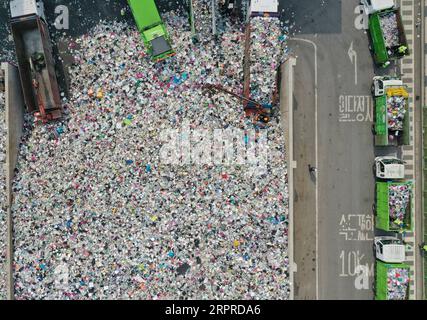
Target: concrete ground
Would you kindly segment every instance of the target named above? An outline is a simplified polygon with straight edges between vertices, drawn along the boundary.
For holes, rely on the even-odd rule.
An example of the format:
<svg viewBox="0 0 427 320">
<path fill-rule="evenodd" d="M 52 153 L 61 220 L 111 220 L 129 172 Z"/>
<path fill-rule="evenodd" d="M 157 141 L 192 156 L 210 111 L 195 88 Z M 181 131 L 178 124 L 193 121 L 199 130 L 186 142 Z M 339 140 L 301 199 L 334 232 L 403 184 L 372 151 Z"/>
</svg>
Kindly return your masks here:
<svg viewBox="0 0 427 320">
<path fill-rule="evenodd" d="M 297 270 L 294 281 L 295 285 L 295 297 L 301 299 L 316 299 L 316 240 L 315 240 L 316 228 L 315 224 L 316 218 L 316 203 L 315 199 L 316 187 L 316 178 L 308 173 L 308 165 L 316 165 L 315 134 L 315 114 L 314 110 L 315 102 L 315 78 L 314 65 L 311 63 L 304 63 L 301 61 L 313 61 L 314 53 L 314 47 L 310 43 L 300 42 L 295 49 L 295 53 L 298 57 L 297 63 L 295 67 L 295 73 L 297 76 L 294 81 L 294 85 L 297 90 L 294 97 L 293 115 L 294 119 L 294 137 L 293 141 L 294 145 L 294 159 L 297 163 L 297 167 L 294 171 L 294 237 L 296 240 L 294 244 L 294 259 L 297 265 Z M 304 88 L 304 93 L 298 88 Z"/>
</svg>

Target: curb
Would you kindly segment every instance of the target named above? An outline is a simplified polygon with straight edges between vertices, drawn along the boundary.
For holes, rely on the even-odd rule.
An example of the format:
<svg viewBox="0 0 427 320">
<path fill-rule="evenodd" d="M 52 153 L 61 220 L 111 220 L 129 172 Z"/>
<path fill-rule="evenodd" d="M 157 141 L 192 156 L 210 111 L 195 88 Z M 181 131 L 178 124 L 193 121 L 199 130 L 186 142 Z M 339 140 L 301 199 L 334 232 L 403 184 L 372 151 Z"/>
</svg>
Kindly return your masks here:
<svg viewBox="0 0 427 320">
<path fill-rule="evenodd" d="M 23 133 L 24 115 L 24 104 L 18 68 L 10 63 L 2 63 L 0 68 L 4 71 L 6 104 L 6 124 L 7 128 L 6 151 L 6 176 L 7 210 L 7 259 L 6 263 L 7 273 L 7 296 L 8 300 L 14 300 L 13 257 L 14 259 L 13 238 L 13 218 L 11 208 L 13 197 L 12 186 L 14 175 L 14 171 L 16 166 L 20 142 Z"/>
<path fill-rule="evenodd" d="M 282 64 L 281 68 L 282 78 L 280 92 L 280 105 L 282 117 L 282 124 L 284 129 L 285 139 L 285 145 L 287 157 L 288 191 L 289 197 L 288 204 L 289 208 L 288 212 L 289 214 L 288 221 L 289 219 L 288 242 L 289 269 L 290 284 L 290 300 L 294 300 L 294 274 L 297 270 L 297 267 L 294 261 L 294 252 L 293 213 L 293 171 L 294 167 L 293 150 L 293 100 L 294 82 L 293 78 L 294 74 L 294 67 L 296 64 L 296 57 L 290 57 Z"/>
<path fill-rule="evenodd" d="M 421 70 L 421 78 L 420 76 L 421 84 L 421 95 L 420 93 L 421 101 L 422 114 L 421 119 L 421 127 L 422 133 L 420 138 L 421 140 L 421 160 L 423 160 L 425 156 L 424 144 L 426 143 L 425 138 L 424 126 L 427 125 L 424 121 L 424 114 L 427 113 L 426 107 L 426 103 L 427 99 L 425 87 L 426 86 L 425 79 L 426 74 L 425 70 L 426 66 L 427 58 L 425 55 L 425 43 L 427 43 L 426 32 L 426 22 L 427 18 L 424 13 L 427 13 L 427 5 L 425 0 L 420 0 L 420 5 L 422 13 L 420 22 L 421 24 Z M 426 268 L 427 260 L 426 257 L 421 265 L 421 272 L 423 276 L 421 278 L 422 285 L 421 288 L 421 299 L 427 300 L 426 283 Z M 426 213 L 424 210 L 426 204 L 424 195 L 421 197 L 421 206 L 422 210 L 421 219 L 421 230 L 424 240 L 427 240 L 427 236 L 425 228 L 426 220 Z M 424 194 L 425 187 L 425 170 L 427 170 L 425 166 L 425 161 L 422 161 L 422 176 L 421 180 L 422 190 L 422 195 Z"/>
</svg>

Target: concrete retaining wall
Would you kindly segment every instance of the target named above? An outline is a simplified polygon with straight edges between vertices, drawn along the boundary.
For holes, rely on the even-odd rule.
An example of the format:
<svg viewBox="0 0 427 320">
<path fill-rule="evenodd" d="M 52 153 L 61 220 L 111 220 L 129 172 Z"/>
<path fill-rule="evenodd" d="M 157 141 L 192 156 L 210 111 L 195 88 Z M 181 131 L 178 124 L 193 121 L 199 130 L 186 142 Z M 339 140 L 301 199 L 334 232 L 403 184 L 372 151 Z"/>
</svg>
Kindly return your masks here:
<svg viewBox="0 0 427 320">
<path fill-rule="evenodd" d="M 285 144 L 287 160 L 288 187 L 289 201 L 288 199 L 289 211 L 288 249 L 289 263 L 290 263 L 289 268 L 290 286 L 291 290 L 289 299 L 294 300 L 294 272 L 296 272 L 296 265 L 294 261 L 294 251 L 293 202 L 294 193 L 293 178 L 293 168 L 296 166 L 293 158 L 293 102 L 294 80 L 294 67 L 296 64 L 296 58 L 290 56 L 281 66 L 280 104 L 282 119 L 282 123 L 285 133 Z"/>
<path fill-rule="evenodd" d="M 20 143 L 23 131 L 24 117 L 25 110 L 24 107 L 24 103 L 20 81 L 18 68 L 8 63 L 3 63 L 1 68 L 5 71 L 6 99 L 6 121 L 8 128 L 8 135 L 6 144 L 7 148 L 7 158 L 6 162 L 7 170 L 7 185 L 11 186 L 13 179 L 14 171 L 16 166 Z"/>
<path fill-rule="evenodd" d="M 6 143 L 6 183 L 8 204 L 7 205 L 7 229 L 8 227 L 7 244 L 8 249 L 7 256 L 8 282 L 8 299 L 14 299 L 13 288 L 14 287 L 13 280 L 13 219 L 11 211 L 12 197 L 12 184 L 14 177 L 14 171 L 16 167 L 20 143 L 23 133 L 24 115 L 25 111 L 22 91 L 20 81 L 18 68 L 8 63 L 2 63 L 0 68 L 4 71 L 6 104 L 6 123 L 8 133 Z"/>
</svg>

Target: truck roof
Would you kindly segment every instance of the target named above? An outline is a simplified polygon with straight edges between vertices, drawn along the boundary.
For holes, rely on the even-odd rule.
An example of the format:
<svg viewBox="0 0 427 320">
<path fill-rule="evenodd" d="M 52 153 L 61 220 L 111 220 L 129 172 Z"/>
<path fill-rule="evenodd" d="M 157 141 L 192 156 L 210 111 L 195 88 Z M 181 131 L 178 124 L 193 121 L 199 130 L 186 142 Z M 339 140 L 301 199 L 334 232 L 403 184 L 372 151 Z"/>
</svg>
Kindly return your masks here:
<svg viewBox="0 0 427 320">
<path fill-rule="evenodd" d="M 159 14 L 156 4 L 154 0 L 128 0 L 131 9 L 139 31 L 142 31 L 146 29 L 162 22 L 162 20 Z"/>
<path fill-rule="evenodd" d="M 251 3 L 251 14 L 254 15 L 261 15 L 266 14 L 273 15 L 278 15 L 278 11 L 279 5 L 278 0 L 252 0 Z"/>
<path fill-rule="evenodd" d="M 385 87 L 396 86 L 401 86 L 403 85 L 403 81 L 398 79 L 392 79 L 390 80 L 383 80 L 383 83 Z"/>
<path fill-rule="evenodd" d="M 404 161 L 397 158 L 393 156 L 380 156 L 375 158 L 376 161 L 380 161 L 384 163 L 385 164 L 405 164 L 405 162 Z"/>
<path fill-rule="evenodd" d="M 391 179 L 397 179 L 401 177 L 404 177 L 404 165 L 400 164 L 386 164 L 385 169 L 385 175 Z"/>
<path fill-rule="evenodd" d="M 395 4 L 394 1 L 395 0 L 370 0 L 371 2 L 373 11 L 376 12 L 388 9 L 393 8 Z"/>
<path fill-rule="evenodd" d="M 43 2 L 38 0 L 11 0 L 10 3 L 11 17 L 14 18 L 21 17 L 34 14 L 44 19 L 45 19 Z"/>
<path fill-rule="evenodd" d="M 153 52 L 153 56 L 155 57 L 160 56 L 160 55 L 171 51 L 172 49 L 168 42 L 166 40 L 163 36 L 162 36 L 155 38 L 152 42 Z"/>
<path fill-rule="evenodd" d="M 390 263 L 402 263 L 406 260 L 405 253 L 405 248 L 403 244 L 399 244 L 391 242 L 387 243 L 387 241 L 384 241 L 382 247 L 382 254 L 378 255 L 377 254 L 377 258 L 385 262 Z"/>
</svg>

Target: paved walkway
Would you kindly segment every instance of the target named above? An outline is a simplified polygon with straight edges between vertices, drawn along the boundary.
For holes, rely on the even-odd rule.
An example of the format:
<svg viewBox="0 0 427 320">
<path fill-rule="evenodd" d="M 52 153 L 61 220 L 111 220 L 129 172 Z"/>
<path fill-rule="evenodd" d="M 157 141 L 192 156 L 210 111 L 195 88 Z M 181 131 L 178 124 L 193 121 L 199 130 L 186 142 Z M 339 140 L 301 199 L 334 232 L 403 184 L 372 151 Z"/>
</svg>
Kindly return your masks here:
<svg viewBox="0 0 427 320">
<path fill-rule="evenodd" d="M 414 47 L 414 40 L 415 36 L 414 27 L 414 0 L 401 0 L 401 9 L 402 19 L 404 26 L 409 47 L 411 51 L 411 55 L 401 60 L 401 70 L 403 82 L 408 86 L 408 90 L 410 94 L 409 100 L 410 133 L 410 145 L 402 147 L 403 160 L 407 163 L 405 167 L 405 178 L 411 180 L 415 180 L 415 137 L 414 116 L 415 112 L 414 107 L 414 83 L 415 79 L 414 68 L 414 56 L 415 52 Z M 416 285 L 415 261 L 416 257 L 414 250 L 416 249 L 417 245 L 415 239 L 415 235 L 414 231 L 416 226 L 415 214 L 418 209 L 418 202 L 413 200 L 412 206 L 413 210 L 413 231 L 404 234 L 404 241 L 408 244 L 407 257 L 407 264 L 411 266 L 410 278 L 411 276 L 410 297 L 411 300 L 415 299 Z"/>
</svg>

